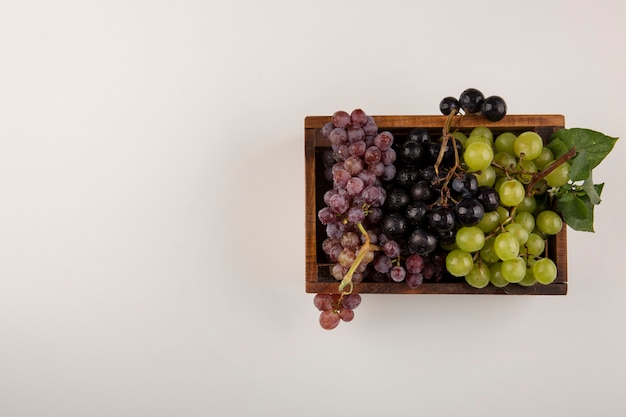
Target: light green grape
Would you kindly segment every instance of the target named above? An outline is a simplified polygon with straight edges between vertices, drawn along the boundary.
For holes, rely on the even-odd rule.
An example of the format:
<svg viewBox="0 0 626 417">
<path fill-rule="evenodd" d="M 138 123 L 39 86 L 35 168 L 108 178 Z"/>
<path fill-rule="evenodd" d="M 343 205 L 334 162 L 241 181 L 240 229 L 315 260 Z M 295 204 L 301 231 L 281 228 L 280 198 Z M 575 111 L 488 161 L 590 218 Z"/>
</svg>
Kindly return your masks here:
<svg viewBox="0 0 626 417">
<path fill-rule="evenodd" d="M 568 162 L 564 162 L 547 175 L 546 175 L 545 179 L 549 187 L 561 187 L 569 182 L 569 174 L 571 166 Z"/>
<path fill-rule="evenodd" d="M 506 279 L 503 278 L 501 272 L 502 262 L 498 262 L 490 265 L 490 280 L 491 284 L 499 288 L 506 287 L 509 283 Z"/>
<path fill-rule="evenodd" d="M 501 183 L 501 184 L 498 190 L 499 195 L 501 204 L 511 207 L 519 205 L 524 199 L 525 195 L 525 189 L 523 185 L 518 181 L 513 179 L 509 179 Z"/>
<path fill-rule="evenodd" d="M 519 213 L 524 212 L 532 213 L 536 210 L 537 206 L 536 198 L 533 196 L 524 196 L 522 202 L 518 204 L 517 208 L 517 212 Z"/>
<path fill-rule="evenodd" d="M 492 143 L 487 137 L 479 135 L 473 135 L 475 136 L 470 135 L 466 141 L 464 146 L 467 147 L 471 144 L 477 142 L 481 142 L 491 147 Z"/>
<path fill-rule="evenodd" d="M 499 218 L 499 222 L 502 223 L 507 220 L 510 214 L 508 210 L 504 207 L 502 206 L 498 206 L 496 210 L 496 211 L 498 214 Z"/>
<path fill-rule="evenodd" d="M 465 146 L 465 143 L 467 139 L 467 136 L 463 133 L 459 131 L 456 131 L 451 133 L 452 136 L 463 145 Z"/>
<path fill-rule="evenodd" d="M 538 157 L 541 153 L 543 146 L 543 140 L 536 132 L 528 131 L 519 135 L 514 142 L 514 151 L 517 156 L 521 159 L 532 160 Z"/>
<path fill-rule="evenodd" d="M 545 250 L 545 241 L 542 237 L 535 233 L 530 233 L 527 240 L 526 244 L 527 254 L 535 256 L 539 256 L 543 254 Z"/>
<path fill-rule="evenodd" d="M 486 212 L 483 217 L 480 221 L 476 226 L 480 229 L 485 233 L 489 233 L 494 230 L 501 224 L 500 217 L 497 211 L 490 212 Z"/>
<path fill-rule="evenodd" d="M 520 248 L 520 244 L 518 238 L 509 232 L 504 232 L 497 235 L 494 242 L 494 249 L 498 257 L 503 261 L 511 260 L 517 258 L 519 254 Z"/>
<path fill-rule="evenodd" d="M 526 264 L 523 258 L 519 257 L 513 258 L 515 259 L 507 260 L 502 262 L 501 273 L 503 278 L 512 283 L 518 283 L 523 279 L 526 274 Z"/>
<path fill-rule="evenodd" d="M 523 225 L 516 223 L 511 223 L 504 227 L 506 231 L 512 233 L 518 240 L 520 244 L 520 247 L 526 243 L 528 239 L 530 233 Z"/>
<path fill-rule="evenodd" d="M 504 170 L 510 170 L 514 169 L 517 163 L 516 159 L 514 155 L 506 152 L 498 152 L 494 154 L 493 162 L 502 168 L 496 168 L 496 172 L 498 175 L 502 175 Z"/>
<path fill-rule="evenodd" d="M 491 145 L 493 142 L 493 135 L 492 130 L 485 126 L 477 126 L 470 132 L 469 137 L 469 138 L 477 136 L 481 136 L 486 138 L 489 142 Z"/>
<path fill-rule="evenodd" d="M 537 215 L 536 220 L 536 226 L 539 230 L 547 235 L 555 235 L 561 231 L 563 225 L 561 217 L 555 212 L 551 210 L 545 210 Z"/>
<path fill-rule="evenodd" d="M 532 267 L 528 267 L 527 266 L 526 271 L 524 278 L 520 281 L 518 283 L 519 285 L 527 287 L 535 285 L 537 281 L 534 276 L 533 270 Z"/>
<path fill-rule="evenodd" d="M 542 284 L 546 285 L 552 283 L 556 278 L 557 274 L 557 270 L 556 266 L 552 260 L 548 258 L 543 258 L 536 261 L 532 267 L 533 273 L 537 281 Z"/>
<path fill-rule="evenodd" d="M 533 231 L 535 227 L 535 219 L 531 212 L 518 212 L 514 215 L 514 222 L 522 225 L 529 233 Z"/>
<path fill-rule="evenodd" d="M 485 242 L 483 247 L 480 251 L 480 255 L 481 259 L 487 263 L 492 264 L 501 261 L 495 251 L 494 247 L 495 237 L 489 237 Z"/>
<path fill-rule="evenodd" d="M 496 171 L 493 166 L 489 166 L 484 169 L 474 172 L 472 172 L 476 178 L 479 186 L 486 186 L 493 187 L 496 181 Z"/>
<path fill-rule="evenodd" d="M 468 167 L 472 170 L 481 170 L 487 168 L 493 160 L 494 154 L 491 146 L 481 142 L 474 142 L 467 146 L 463 154 L 463 158 Z"/>
<path fill-rule="evenodd" d="M 489 284 L 490 280 L 490 271 L 487 265 L 482 263 L 474 263 L 471 269 L 465 277 L 466 282 L 471 286 L 475 288 L 484 288 Z"/>
<path fill-rule="evenodd" d="M 496 152 L 504 152 L 508 153 L 512 155 L 515 153 L 513 145 L 516 138 L 516 135 L 510 132 L 505 132 L 496 137 L 494 144 L 495 146 Z"/>
<path fill-rule="evenodd" d="M 547 147 L 543 147 L 541 152 L 539 156 L 533 160 L 533 161 L 538 169 L 541 170 L 545 169 L 548 165 L 554 161 L 555 159 L 553 152 L 548 148 Z"/>
<path fill-rule="evenodd" d="M 538 169 L 534 162 L 534 161 L 524 159 L 518 160 L 518 162 L 516 167 L 518 171 L 522 171 L 526 173 L 521 173 L 517 175 L 517 179 L 522 183 L 527 184 L 531 182 L 533 178 L 532 175 L 538 172 Z"/>
<path fill-rule="evenodd" d="M 471 254 L 467 252 L 463 251 L 459 249 L 456 249 L 449 252 L 446 257 L 446 268 L 448 272 L 452 275 L 456 277 L 462 277 L 468 274 L 472 268 L 473 262 Z"/>
<path fill-rule="evenodd" d="M 485 237 L 484 233 L 481 229 L 476 226 L 466 226 L 462 227 L 457 231 L 455 241 L 458 248 L 464 251 L 469 253 L 476 252 L 483 248 L 485 241 Z"/>
</svg>

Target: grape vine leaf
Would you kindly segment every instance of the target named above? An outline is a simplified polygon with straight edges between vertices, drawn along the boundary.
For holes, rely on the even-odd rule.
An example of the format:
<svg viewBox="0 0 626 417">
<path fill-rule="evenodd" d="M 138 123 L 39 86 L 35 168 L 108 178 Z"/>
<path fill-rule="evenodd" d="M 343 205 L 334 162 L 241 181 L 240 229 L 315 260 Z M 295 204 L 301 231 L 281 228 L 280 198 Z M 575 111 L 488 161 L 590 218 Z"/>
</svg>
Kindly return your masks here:
<svg viewBox="0 0 626 417">
<path fill-rule="evenodd" d="M 594 232 L 593 222 L 594 218 L 594 204 L 587 193 L 578 194 L 573 192 L 566 192 L 557 196 L 556 203 L 556 208 L 562 215 L 565 222 L 574 230 L 581 231 Z M 604 183 L 593 185 L 595 192 L 599 198 L 603 188 Z"/>
<path fill-rule="evenodd" d="M 553 134 L 551 140 L 554 144 L 550 143 L 549 147 L 553 152 L 556 158 L 569 149 L 575 146 L 577 154 L 571 161 L 572 169 L 576 163 L 576 179 L 572 178 L 573 181 L 584 180 L 588 177 L 589 172 L 595 168 L 609 153 L 613 148 L 618 138 L 608 136 L 604 134 L 590 129 L 580 128 L 569 128 L 567 129 L 559 129 Z M 576 162 L 579 157 L 585 161 Z"/>
</svg>

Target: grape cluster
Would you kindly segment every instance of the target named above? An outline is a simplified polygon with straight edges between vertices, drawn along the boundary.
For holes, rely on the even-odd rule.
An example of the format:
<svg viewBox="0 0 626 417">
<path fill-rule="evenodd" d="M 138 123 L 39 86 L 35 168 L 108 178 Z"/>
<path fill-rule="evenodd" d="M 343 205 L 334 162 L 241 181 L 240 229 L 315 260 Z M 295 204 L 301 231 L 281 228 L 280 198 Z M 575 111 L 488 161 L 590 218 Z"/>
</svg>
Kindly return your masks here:
<svg viewBox="0 0 626 417">
<path fill-rule="evenodd" d="M 340 321 L 348 322 L 353 320 L 354 316 L 354 310 L 361 304 L 361 295 L 354 293 L 342 296 L 338 294 L 316 294 L 314 298 L 314 304 L 317 309 L 321 311 L 319 319 L 320 324 L 323 329 L 329 330 L 333 329 L 339 325 Z"/>
<path fill-rule="evenodd" d="M 487 126 L 476 127 L 468 134 L 458 131 L 450 132 L 447 123 L 441 135 L 434 136 L 432 131 L 420 128 L 397 132 L 395 137 L 388 131 L 379 131 L 376 121 L 359 108 L 349 113 L 338 110 L 320 132 L 332 145 L 322 155 L 325 177 L 333 186 L 323 195 L 324 205 L 318 212 L 318 219 L 325 227 L 326 236 L 321 245 L 331 264 L 330 275 L 340 282 L 337 294 L 316 294 L 314 304 L 321 311 L 320 324 L 325 330 L 335 328 L 341 320 L 350 322 L 361 299 L 358 293 L 353 293 L 354 285 L 366 280 L 373 282 L 405 282 L 411 289 L 422 285 L 424 280 L 451 281 L 463 279 L 472 287 L 483 288 L 490 284 L 500 288 L 512 283 L 526 286 L 551 283 L 557 278 L 556 266 L 552 260 L 544 256 L 546 236 L 557 234 L 563 226 L 561 216 L 548 208 L 548 191 L 568 183 L 570 166 L 564 159 L 557 160 L 536 132 L 503 132 L 496 137 Z M 446 97 L 440 106 L 449 121 L 459 109 L 467 113 L 479 113 L 489 120 L 500 120 L 506 112 L 504 101 L 495 96 L 485 98 L 477 89 L 467 89 L 458 100 Z M 490 103 L 502 103 L 497 111 L 490 113 Z"/>
<path fill-rule="evenodd" d="M 494 95 L 485 97 L 482 92 L 474 88 L 468 88 L 462 92 L 458 99 L 455 97 L 449 96 L 442 99 L 439 106 L 441 113 L 448 116 L 453 111 L 458 114 L 462 110 L 467 114 L 480 114 L 486 119 L 490 121 L 499 121 L 506 115 L 507 109 L 506 102 L 499 96 Z"/>
</svg>

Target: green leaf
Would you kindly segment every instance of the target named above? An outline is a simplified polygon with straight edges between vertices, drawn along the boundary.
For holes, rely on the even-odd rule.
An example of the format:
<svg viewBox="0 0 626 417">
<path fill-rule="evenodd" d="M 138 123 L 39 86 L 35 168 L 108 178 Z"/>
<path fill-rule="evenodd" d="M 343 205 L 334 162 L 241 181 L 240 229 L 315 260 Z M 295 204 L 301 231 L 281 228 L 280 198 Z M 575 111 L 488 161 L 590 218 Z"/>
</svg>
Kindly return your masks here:
<svg viewBox="0 0 626 417">
<path fill-rule="evenodd" d="M 551 141 L 547 144 L 547 148 L 551 150 L 553 152 L 555 159 L 557 159 L 568 151 L 569 149 L 565 143 L 560 139 L 554 136 L 553 134 Z M 559 132 L 558 130 L 557 133 Z"/>
<path fill-rule="evenodd" d="M 579 196 L 575 194 L 573 199 L 570 197 L 565 197 L 567 194 L 557 197 L 556 206 L 557 210 L 561 213 L 566 224 L 574 230 L 581 231 L 594 232 L 593 222 L 594 218 L 594 205 L 591 201 L 588 195 Z M 601 194 L 604 184 L 597 184 L 593 187 L 598 196 Z M 581 217 L 583 211 L 581 208 L 581 203 L 586 207 L 586 214 Z M 562 201 L 564 197 L 566 201 Z"/>
<path fill-rule="evenodd" d="M 590 200 L 593 205 L 598 205 L 601 201 L 600 196 L 595 187 L 593 183 L 592 174 L 590 173 L 589 177 L 583 182 L 582 188 L 586 193 Z"/>
<path fill-rule="evenodd" d="M 597 166 L 608 154 L 613 148 L 618 138 L 611 137 L 590 129 L 578 128 L 572 128 L 568 129 L 561 129 L 553 133 L 552 140 L 560 140 L 569 149 L 575 146 L 578 157 L 582 151 L 586 151 L 586 158 L 588 162 L 588 169 L 591 170 Z M 561 145 L 557 142 L 556 146 L 561 150 Z M 555 150 L 550 148 L 557 158 Z"/>
<path fill-rule="evenodd" d="M 591 170 L 589 163 L 589 158 L 588 153 L 586 149 L 583 149 L 576 153 L 578 154 L 571 160 L 571 166 L 569 176 L 572 181 L 578 181 L 585 180 L 590 176 Z"/>
</svg>

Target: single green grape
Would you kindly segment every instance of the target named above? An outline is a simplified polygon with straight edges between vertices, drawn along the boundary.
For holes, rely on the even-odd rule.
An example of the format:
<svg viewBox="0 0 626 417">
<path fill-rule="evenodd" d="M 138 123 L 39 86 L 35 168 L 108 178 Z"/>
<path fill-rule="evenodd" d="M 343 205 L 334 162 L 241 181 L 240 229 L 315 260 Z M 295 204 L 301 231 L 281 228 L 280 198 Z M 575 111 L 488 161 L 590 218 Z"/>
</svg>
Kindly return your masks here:
<svg viewBox="0 0 626 417">
<path fill-rule="evenodd" d="M 506 231 L 512 233 L 518 240 L 520 244 L 520 247 L 526 243 L 528 239 L 530 233 L 523 225 L 516 223 L 511 223 L 504 227 Z"/>
<path fill-rule="evenodd" d="M 537 281 L 534 276 L 533 270 L 532 267 L 528 267 L 527 266 L 526 271 L 524 278 L 520 281 L 518 283 L 519 285 L 527 287 L 535 285 Z"/>
<path fill-rule="evenodd" d="M 508 219 L 510 214 L 508 209 L 502 206 L 498 206 L 496 210 L 497 213 L 499 217 L 499 222 L 500 224 L 504 222 Z"/>
<path fill-rule="evenodd" d="M 564 162 L 547 175 L 546 175 L 545 179 L 549 187 L 561 187 L 569 182 L 569 174 L 571 167 L 568 162 Z"/>
<path fill-rule="evenodd" d="M 494 245 L 494 249 L 498 257 L 503 261 L 511 260 L 517 258 L 519 254 L 520 248 L 520 244 L 518 238 L 510 232 L 504 232 L 497 235 L 495 239 Z"/>
<path fill-rule="evenodd" d="M 532 267 L 533 273 L 537 281 L 542 284 L 547 285 L 553 282 L 556 278 L 557 274 L 557 270 L 556 266 L 552 260 L 548 258 L 543 258 L 536 261 Z"/>
<path fill-rule="evenodd" d="M 523 258 L 519 257 L 513 258 L 515 259 L 507 260 L 502 262 L 501 273 L 504 279 L 512 283 L 518 283 L 523 279 L 526 274 L 526 263 Z"/>
<path fill-rule="evenodd" d="M 535 227 L 535 218 L 531 212 L 521 212 L 517 211 L 514 217 L 514 222 L 522 225 L 529 233 L 533 231 Z"/>
<path fill-rule="evenodd" d="M 484 233 L 481 229 L 476 226 L 465 226 L 458 229 L 456 234 L 455 241 L 458 248 L 464 251 L 469 253 L 476 252 L 483 248 L 485 241 L 485 237 Z"/>
<path fill-rule="evenodd" d="M 551 210 L 545 210 L 537 215 L 536 220 L 536 225 L 538 229 L 547 235 L 555 235 L 561 231 L 563 224 L 562 220 L 559 214 Z"/>
<path fill-rule="evenodd" d="M 487 137 L 480 135 L 470 135 L 466 141 L 464 146 L 467 147 L 471 144 L 477 142 L 481 142 L 486 144 L 491 147 L 492 145 L 492 141 L 490 141 Z"/>
<path fill-rule="evenodd" d="M 480 255 L 481 259 L 487 263 L 492 264 L 501 261 L 495 251 L 494 247 L 495 237 L 492 236 L 486 240 L 483 247 L 480 251 Z"/>
<path fill-rule="evenodd" d="M 519 205 L 524 199 L 525 195 L 525 189 L 523 185 L 518 181 L 514 179 L 510 179 L 503 181 L 498 190 L 499 195 L 501 204 L 511 207 Z"/>
<path fill-rule="evenodd" d="M 513 144 L 517 136 L 510 132 L 504 132 L 496 137 L 494 144 L 496 152 L 504 152 L 508 153 L 512 155 L 515 153 Z"/>
<path fill-rule="evenodd" d="M 472 170 L 481 170 L 487 168 L 493 160 L 494 154 L 491 146 L 481 142 L 475 142 L 467 146 L 463 154 L 463 158 L 467 166 Z"/>
<path fill-rule="evenodd" d="M 496 171 L 493 166 L 489 166 L 484 169 L 474 172 L 472 172 L 476 178 L 479 186 L 486 186 L 493 187 L 496 181 Z"/>
<path fill-rule="evenodd" d="M 452 132 L 451 135 L 464 146 L 467 139 L 467 137 L 464 133 L 459 131 L 454 131 L 456 132 Z"/>
<path fill-rule="evenodd" d="M 543 254 L 545 250 L 545 241 L 542 237 L 535 233 L 530 233 L 527 240 L 526 244 L 527 254 L 535 256 L 539 256 Z"/>
<path fill-rule="evenodd" d="M 519 213 L 524 212 L 532 213 L 536 210 L 537 206 L 537 202 L 535 197 L 533 196 L 524 196 L 522 202 L 518 204 L 517 208 L 517 212 Z"/>
<path fill-rule="evenodd" d="M 493 231 L 501 224 L 500 217 L 497 211 L 490 212 L 486 212 L 483 217 L 480 221 L 476 226 L 480 229 L 485 233 L 489 233 Z"/>
<path fill-rule="evenodd" d="M 502 262 L 498 262 L 490 265 L 490 280 L 491 284 L 499 288 L 507 286 L 510 283 L 502 276 L 501 272 Z"/>
<path fill-rule="evenodd" d="M 493 160 L 494 164 L 498 165 L 501 168 L 496 168 L 497 175 L 501 175 L 505 172 L 502 170 L 510 170 L 514 169 L 517 163 L 516 159 L 514 155 L 506 152 L 498 152 L 494 154 Z"/>
<path fill-rule="evenodd" d="M 480 136 L 487 138 L 491 145 L 493 142 L 493 135 L 492 130 L 485 126 L 477 126 L 470 132 L 469 137 Z"/>
<path fill-rule="evenodd" d="M 471 269 L 465 277 L 466 282 L 471 286 L 475 288 L 484 288 L 489 284 L 490 280 L 490 272 L 489 268 L 486 264 L 480 263 L 474 263 Z"/>
<path fill-rule="evenodd" d="M 471 254 L 460 249 L 456 249 L 449 252 L 446 256 L 446 268 L 448 272 L 452 275 L 456 277 L 462 277 L 468 274 L 472 268 L 473 262 Z"/>
<path fill-rule="evenodd" d="M 541 152 L 539 156 L 534 159 L 533 161 L 538 169 L 541 170 L 545 169 L 550 163 L 552 163 L 555 159 L 553 152 L 548 148 L 547 147 L 543 147 Z"/>
<path fill-rule="evenodd" d="M 519 135 L 514 142 L 514 150 L 516 155 L 521 159 L 532 160 L 538 157 L 541 153 L 543 146 L 543 140 L 536 132 L 528 131 Z"/>
</svg>

